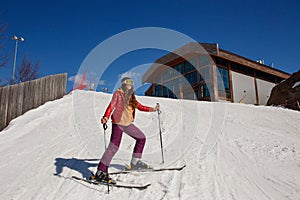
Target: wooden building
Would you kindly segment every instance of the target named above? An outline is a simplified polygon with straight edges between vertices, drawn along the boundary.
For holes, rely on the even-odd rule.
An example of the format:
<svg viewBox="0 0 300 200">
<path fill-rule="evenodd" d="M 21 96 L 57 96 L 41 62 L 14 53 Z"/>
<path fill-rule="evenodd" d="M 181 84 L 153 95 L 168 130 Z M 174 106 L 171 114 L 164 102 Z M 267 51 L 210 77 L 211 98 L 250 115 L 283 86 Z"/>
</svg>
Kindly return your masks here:
<svg viewBox="0 0 300 200">
<path fill-rule="evenodd" d="M 290 74 L 284 72 L 268 66 L 264 65 L 263 61 L 254 61 L 228 51 L 219 48 L 218 44 L 196 43 L 190 43 L 156 60 L 143 76 L 143 83 L 151 83 L 151 85 L 145 93 L 146 96 L 154 96 L 171 98 L 200 100 L 213 101 L 223 101 L 236 102 L 260 105 L 265 105 L 270 95 L 272 88 L 278 83 L 290 77 Z M 203 49 L 199 51 L 199 46 Z"/>
</svg>

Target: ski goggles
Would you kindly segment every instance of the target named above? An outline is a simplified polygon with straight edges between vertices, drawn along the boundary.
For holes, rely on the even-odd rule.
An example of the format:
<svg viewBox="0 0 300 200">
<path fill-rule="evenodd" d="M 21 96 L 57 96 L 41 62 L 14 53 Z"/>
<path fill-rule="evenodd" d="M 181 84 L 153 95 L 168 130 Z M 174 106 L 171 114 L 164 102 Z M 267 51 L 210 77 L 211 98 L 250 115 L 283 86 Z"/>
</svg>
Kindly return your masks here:
<svg viewBox="0 0 300 200">
<path fill-rule="evenodd" d="M 134 85 L 134 81 L 131 79 L 127 79 L 123 81 L 122 84 Z"/>
</svg>

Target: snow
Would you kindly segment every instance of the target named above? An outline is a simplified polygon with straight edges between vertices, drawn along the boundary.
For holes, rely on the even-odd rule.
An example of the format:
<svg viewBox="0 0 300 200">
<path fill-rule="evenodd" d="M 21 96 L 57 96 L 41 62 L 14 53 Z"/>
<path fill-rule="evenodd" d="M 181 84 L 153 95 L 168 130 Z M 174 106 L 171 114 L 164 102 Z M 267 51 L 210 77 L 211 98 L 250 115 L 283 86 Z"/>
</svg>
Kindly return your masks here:
<svg viewBox="0 0 300 200">
<path fill-rule="evenodd" d="M 8 127 L 0 133 L 0 199 L 6 200 L 29 199 L 150 199 L 223 199 L 229 200 L 240 199 L 246 200 L 251 199 L 263 200 L 268 199 L 300 199 L 300 116 L 299 112 L 281 108 L 239 104 L 203 102 L 145 97 L 137 97 L 142 104 L 154 106 L 158 101 L 161 105 L 161 124 L 163 137 L 165 164 L 161 165 L 161 155 L 158 130 L 158 120 L 157 113 L 147 113 L 137 112 L 135 124 L 147 135 L 147 140 L 143 159 L 155 166 L 173 166 L 187 164 L 186 168 L 181 171 L 169 171 L 152 173 L 113 175 L 116 180 L 132 183 L 152 183 L 147 190 L 112 188 L 110 194 L 106 194 L 107 188 L 103 186 L 90 185 L 70 179 L 72 175 L 88 177 L 90 172 L 95 170 L 104 150 L 103 130 L 99 121 L 111 98 L 110 94 L 99 93 L 88 91 L 75 91 L 61 99 L 47 103 L 36 109 L 30 111 L 12 121 Z M 111 164 L 110 171 L 114 171 L 129 163 L 134 142 L 131 138 L 124 134 L 120 149 Z M 106 140 L 110 138 L 111 124 L 109 123 Z"/>
<path fill-rule="evenodd" d="M 298 87 L 300 85 L 300 81 L 296 82 L 292 87 L 293 88 Z"/>
</svg>

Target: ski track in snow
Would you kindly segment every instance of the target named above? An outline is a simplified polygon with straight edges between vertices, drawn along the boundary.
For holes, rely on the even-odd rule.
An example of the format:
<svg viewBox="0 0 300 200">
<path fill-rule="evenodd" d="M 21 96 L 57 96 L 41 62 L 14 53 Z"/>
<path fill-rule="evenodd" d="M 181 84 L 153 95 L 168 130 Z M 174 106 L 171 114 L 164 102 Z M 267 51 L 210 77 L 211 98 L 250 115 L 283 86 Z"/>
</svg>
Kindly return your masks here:
<svg viewBox="0 0 300 200">
<path fill-rule="evenodd" d="M 178 165 L 184 163 L 188 166 L 181 171 L 169 171 L 138 174 L 127 174 L 111 175 L 114 179 L 129 183 L 152 183 L 146 190 L 114 188 L 107 195 L 107 187 L 87 184 L 70 178 L 72 175 L 89 177 L 89 170 L 94 171 L 104 150 L 103 143 L 103 131 L 98 121 L 102 115 L 112 95 L 107 94 L 81 91 L 76 91 L 62 99 L 47 103 L 13 120 L 7 128 L 0 133 L 0 152 L 1 156 L 0 165 L 0 199 L 6 200 L 31 199 L 160 199 L 178 199 L 263 200 L 290 200 L 300 199 L 300 116 L 299 112 L 273 107 L 222 103 L 226 108 L 221 131 L 217 141 L 206 141 L 206 134 L 210 133 L 208 128 L 214 128 L 212 109 L 216 103 L 156 98 L 138 97 L 139 102 L 153 107 L 159 101 L 162 109 L 161 121 L 166 165 Z M 136 124 L 147 136 L 144 159 L 154 166 L 160 166 L 161 158 L 158 131 L 157 113 L 143 113 L 137 112 Z M 130 137 L 124 135 L 120 149 L 113 160 L 110 170 L 117 170 L 130 160 L 134 142 Z M 216 144 L 207 156 L 202 157 L 202 147 L 205 142 Z M 108 140 L 111 131 L 109 126 L 107 134 Z M 75 94 L 78 101 L 74 101 Z"/>
</svg>

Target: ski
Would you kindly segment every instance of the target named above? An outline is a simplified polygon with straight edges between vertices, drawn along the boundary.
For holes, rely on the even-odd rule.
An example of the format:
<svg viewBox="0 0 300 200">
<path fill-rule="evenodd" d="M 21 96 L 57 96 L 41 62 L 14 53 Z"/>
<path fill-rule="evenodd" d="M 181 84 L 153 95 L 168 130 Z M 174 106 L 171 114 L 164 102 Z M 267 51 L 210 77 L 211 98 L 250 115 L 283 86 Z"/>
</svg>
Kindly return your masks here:
<svg viewBox="0 0 300 200">
<path fill-rule="evenodd" d="M 111 172 L 109 173 L 110 175 L 123 174 L 135 173 L 136 171 L 136 173 L 145 172 L 152 172 L 169 171 L 180 171 L 186 167 L 186 165 L 182 165 L 184 166 L 175 167 L 171 167 L 157 168 L 150 169 L 134 170 L 126 170 L 126 169 L 121 171 Z"/>
<path fill-rule="evenodd" d="M 138 184 L 134 184 L 121 182 L 117 181 L 116 184 L 109 184 L 109 186 L 120 188 L 135 189 L 143 190 L 148 188 L 151 184 L 150 183 L 142 185 Z M 87 183 L 97 185 L 103 185 L 107 186 L 107 184 L 106 182 L 102 182 L 89 180 L 85 178 L 81 178 L 76 176 L 72 176 L 73 179 L 86 182 Z"/>
</svg>

